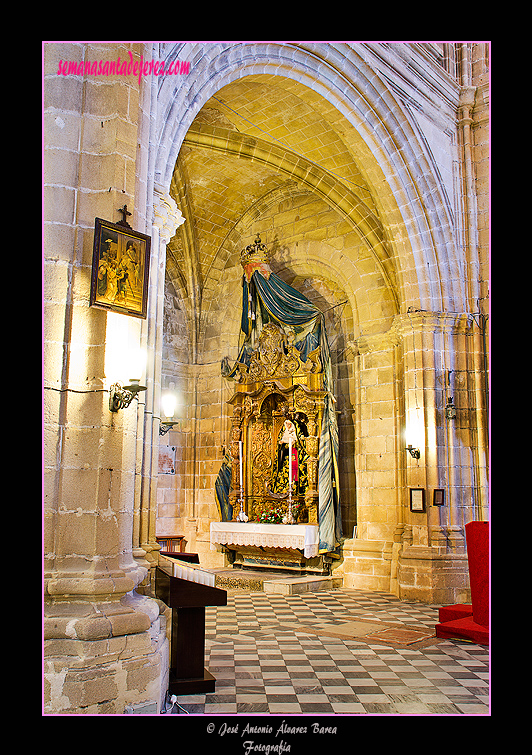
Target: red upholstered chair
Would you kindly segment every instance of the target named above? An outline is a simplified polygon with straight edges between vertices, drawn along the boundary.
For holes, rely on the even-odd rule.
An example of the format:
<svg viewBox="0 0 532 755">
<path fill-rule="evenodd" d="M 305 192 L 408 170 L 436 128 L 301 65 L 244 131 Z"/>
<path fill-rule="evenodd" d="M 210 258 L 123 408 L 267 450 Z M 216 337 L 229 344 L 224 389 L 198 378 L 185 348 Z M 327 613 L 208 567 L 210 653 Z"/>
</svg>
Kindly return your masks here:
<svg viewBox="0 0 532 755">
<path fill-rule="evenodd" d="M 471 594 L 471 604 L 460 604 L 439 608 L 439 622 L 436 626 L 436 636 L 441 638 L 469 640 L 479 644 L 489 644 L 489 522 L 473 521 L 465 526 Z"/>
</svg>

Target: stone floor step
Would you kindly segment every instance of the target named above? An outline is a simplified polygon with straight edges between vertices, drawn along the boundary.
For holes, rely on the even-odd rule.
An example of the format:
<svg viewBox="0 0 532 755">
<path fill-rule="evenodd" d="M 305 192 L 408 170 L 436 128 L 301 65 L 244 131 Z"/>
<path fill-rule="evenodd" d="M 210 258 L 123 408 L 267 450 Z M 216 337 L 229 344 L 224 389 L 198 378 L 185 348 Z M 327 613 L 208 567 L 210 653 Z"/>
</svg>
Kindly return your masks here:
<svg viewBox="0 0 532 755">
<path fill-rule="evenodd" d="M 317 576 L 303 576 L 284 579 L 279 579 L 265 580 L 263 583 L 263 591 L 266 593 L 274 593 L 286 595 L 292 595 L 316 591 L 338 589 L 343 586 L 343 578 L 331 576 Z"/>
<path fill-rule="evenodd" d="M 343 577 L 312 575 L 284 576 L 276 572 L 271 572 L 259 570 L 241 570 L 229 568 L 222 569 L 210 569 L 215 575 L 215 585 L 221 589 L 251 591 L 288 595 L 292 595 L 310 591 L 328 590 L 341 588 L 343 584 Z"/>
</svg>

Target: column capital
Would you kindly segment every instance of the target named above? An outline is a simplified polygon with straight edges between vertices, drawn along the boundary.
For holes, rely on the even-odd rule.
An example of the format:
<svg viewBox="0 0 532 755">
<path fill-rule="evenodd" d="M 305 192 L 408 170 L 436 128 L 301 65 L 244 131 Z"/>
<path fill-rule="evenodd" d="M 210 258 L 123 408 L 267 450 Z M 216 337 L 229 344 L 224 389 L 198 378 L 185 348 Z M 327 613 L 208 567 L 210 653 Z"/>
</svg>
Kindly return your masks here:
<svg viewBox="0 0 532 755">
<path fill-rule="evenodd" d="M 154 193 L 153 216 L 153 225 L 159 229 L 160 238 L 163 243 L 167 244 L 174 234 L 179 226 L 183 224 L 185 220 L 174 199 L 167 193 L 156 188 Z"/>
<path fill-rule="evenodd" d="M 463 86 L 460 91 L 459 95 L 458 112 L 458 125 L 463 127 L 464 126 L 471 125 L 473 121 L 472 115 L 475 102 L 477 88 L 470 86 Z"/>
<path fill-rule="evenodd" d="M 464 86 L 460 88 L 459 97 L 459 107 L 468 107 L 472 108 L 475 103 L 475 99 L 477 88 L 476 86 Z"/>
</svg>

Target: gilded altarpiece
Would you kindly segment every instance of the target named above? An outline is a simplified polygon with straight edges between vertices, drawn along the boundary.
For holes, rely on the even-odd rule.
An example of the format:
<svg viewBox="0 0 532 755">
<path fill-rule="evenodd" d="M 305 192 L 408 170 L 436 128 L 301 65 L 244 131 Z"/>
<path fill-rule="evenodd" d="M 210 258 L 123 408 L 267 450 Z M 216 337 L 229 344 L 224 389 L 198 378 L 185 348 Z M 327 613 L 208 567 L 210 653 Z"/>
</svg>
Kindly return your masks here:
<svg viewBox="0 0 532 755">
<path fill-rule="evenodd" d="M 211 545 L 227 547 L 242 563 L 305 570 L 326 569 L 341 534 L 338 476 L 338 432 L 332 382 L 330 352 L 322 313 L 307 298 L 276 275 L 269 266 L 271 255 L 258 235 L 256 241 L 242 251 L 242 311 L 239 356 L 231 366 L 227 357 L 222 363 L 222 375 L 235 383 L 234 393 L 228 402 L 233 406 L 229 448 L 216 482 L 216 498 L 221 521 L 211 523 Z"/>
<path fill-rule="evenodd" d="M 274 523 L 281 523 L 291 511 L 294 522 L 318 524 L 318 453 L 325 394 L 319 356 L 319 346 L 303 363 L 295 346 L 290 346 L 283 330 L 272 321 L 263 327 L 257 348 L 251 353 L 249 365 L 239 364 L 236 390 L 230 402 L 233 406 L 231 436 L 232 480 L 230 497 L 234 522 L 242 509 L 250 520 Z M 292 429 L 294 464 L 287 452 L 288 445 L 284 433 L 287 423 Z M 292 462 L 292 477 L 288 468 Z"/>
</svg>

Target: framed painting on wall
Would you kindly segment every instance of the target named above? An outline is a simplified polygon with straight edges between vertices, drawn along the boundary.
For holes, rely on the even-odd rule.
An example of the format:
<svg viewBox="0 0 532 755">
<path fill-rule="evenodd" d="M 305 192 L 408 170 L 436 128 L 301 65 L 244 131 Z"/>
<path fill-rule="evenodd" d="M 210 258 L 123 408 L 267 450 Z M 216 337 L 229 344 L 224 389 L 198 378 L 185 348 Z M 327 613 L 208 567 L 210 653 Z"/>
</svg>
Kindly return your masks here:
<svg viewBox="0 0 532 755">
<path fill-rule="evenodd" d="M 425 512 L 425 489 L 420 489 L 410 488 L 410 510 L 413 512 Z"/>
<path fill-rule="evenodd" d="M 176 447 L 167 445 L 159 445 L 159 455 L 158 474 L 168 474 L 175 475 L 176 459 Z"/>
<path fill-rule="evenodd" d="M 145 319 L 147 315 L 147 304 L 151 242 L 150 237 L 135 231 L 125 224 L 114 223 L 96 217 L 95 222 L 93 253 L 90 305 L 102 309 L 109 310 Z"/>
<path fill-rule="evenodd" d="M 443 506 L 445 501 L 444 502 L 445 493 L 444 489 L 435 489 L 433 492 L 433 506 Z"/>
</svg>

